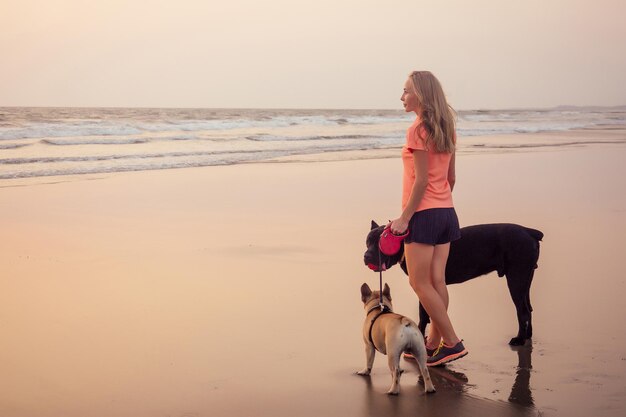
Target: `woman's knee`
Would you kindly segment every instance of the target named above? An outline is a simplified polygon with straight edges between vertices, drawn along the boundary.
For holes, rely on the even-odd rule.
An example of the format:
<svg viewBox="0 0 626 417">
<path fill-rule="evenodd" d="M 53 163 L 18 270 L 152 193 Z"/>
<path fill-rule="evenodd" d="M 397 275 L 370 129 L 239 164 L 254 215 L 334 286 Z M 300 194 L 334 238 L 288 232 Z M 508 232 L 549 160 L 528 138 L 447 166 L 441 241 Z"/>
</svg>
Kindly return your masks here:
<svg viewBox="0 0 626 417">
<path fill-rule="evenodd" d="M 434 288 L 431 281 L 430 282 L 430 277 L 426 276 L 427 277 L 410 277 L 409 282 L 412 288 L 417 294 L 420 298 L 430 292 L 434 290 Z"/>
<path fill-rule="evenodd" d="M 445 279 L 433 279 L 432 284 L 435 289 L 439 292 L 443 292 L 441 291 L 447 292 L 447 286 L 445 282 Z"/>
<path fill-rule="evenodd" d="M 445 273 L 443 274 L 435 273 L 434 270 L 432 274 L 431 272 L 431 279 L 432 285 L 436 287 L 440 286 L 444 286 L 446 285 L 445 280 Z"/>
</svg>

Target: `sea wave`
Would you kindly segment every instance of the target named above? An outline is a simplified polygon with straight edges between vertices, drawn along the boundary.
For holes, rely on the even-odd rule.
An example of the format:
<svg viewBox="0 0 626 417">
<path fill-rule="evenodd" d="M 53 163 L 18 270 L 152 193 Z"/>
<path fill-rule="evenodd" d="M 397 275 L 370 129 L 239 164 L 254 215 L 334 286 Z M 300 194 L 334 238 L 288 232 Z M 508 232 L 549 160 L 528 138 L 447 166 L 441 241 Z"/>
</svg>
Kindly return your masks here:
<svg viewBox="0 0 626 417">
<path fill-rule="evenodd" d="M 257 154 L 263 152 L 280 152 L 284 149 L 267 149 L 265 150 L 244 150 L 222 151 L 186 152 L 171 152 L 138 154 L 116 154 L 83 156 L 38 157 L 6 158 L 0 159 L 0 165 L 16 165 L 25 164 L 48 163 L 80 162 L 109 161 L 130 159 L 145 160 L 163 158 L 195 157 L 211 155 L 248 154 Z"/>
<path fill-rule="evenodd" d="M 69 157 L 10 158 L 0 159 L 0 166 L 16 165 L 18 169 L 10 170 L 3 168 L 0 172 L 0 180 L 37 177 L 109 173 L 133 171 L 140 171 L 241 164 L 246 163 L 260 163 L 272 160 L 279 157 L 354 150 L 389 149 L 395 146 L 359 146 L 344 144 L 344 146 L 322 147 L 313 146 L 288 150 L 280 148 L 244 151 L 204 152 L 180 152 L 141 154 L 137 155 L 129 154 Z M 613 144 L 624 143 L 624 140 L 615 140 L 595 141 L 582 140 L 557 143 L 489 144 L 477 144 L 459 147 L 460 152 L 471 152 L 475 149 L 512 151 L 533 148 L 575 146 L 590 144 Z M 31 168 L 27 164 L 34 164 Z"/>
<path fill-rule="evenodd" d="M 565 147 L 586 145 L 609 144 L 622 144 L 626 143 L 626 140 L 617 139 L 615 140 L 598 140 L 594 141 L 584 140 L 569 141 L 550 143 L 543 142 L 539 143 L 511 144 L 475 144 L 469 145 L 466 147 L 470 149 L 475 148 L 485 149 L 506 150 L 525 150 L 534 148 L 555 147 Z"/>
<path fill-rule="evenodd" d="M 18 144 L 14 143 L 0 143 L 0 149 L 16 149 L 25 147 L 31 145 L 28 143 L 22 143 Z"/>
<path fill-rule="evenodd" d="M 381 136 L 361 135 L 356 134 L 350 135 L 322 135 L 300 136 L 287 136 L 281 135 L 260 134 L 256 135 L 246 136 L 247 140 L 264 142 L 281 141 L 306 141 L 329 140 L 339 140 L 362 139 L 381 139 Z M 398 138 L 398 134 L 391 137 L 394 138 Z"/>
<path fill-rule="evenodd" d="M 538 125 L 516 126 L 503 126 L 467 127 L 457 126 L 457 133 L 459 137 L 486 136 L 505 134 L 512 134 L 535 133 L 555 131 L 563 131 L 575 129 L 580 129 L 595 126 L 595 124 L 575 123 L 570 123 L 568 124 Z"/>
<path fill-rule="evenodd" d="M 64 166 L 52 164 L 44 168 L 18 169 L 10 171 L 6 170 L 0 172 L 0 179 L 10 179 L 51 176 L 122 172 L 131 171 L 159 170 L 166 169 L 228 165 L 265 161 L 282 156 L 311 154 L 343 150 L 349 150 L 348 148 L 340 149 L 336 148 L 326 149 L 315 147 L 307 149 L 247 151 L 219 152 L 204 152 L 174 155 L 169 154 L 133 155 L 108 155 L 110 160 L 122 160 L 122 163 L 104 164 L 88 164 L 82 163 L 94 160 L 101 161 L 106 157 L 89 157 L 38 158 L 15 160 L 7 159 L 0 161 L 0 163 L 17 165 L 30 163 L 39 164 L 54 162 L 65 162 Z"/>
<path fill-rule="evenodd" d="M 102 139 L 96 139 L 92 138 L 86 139 L 78 138 L 80 139 L 44 139 L 39 142 L 49 145 L 63 146 L 82 145 L 112 145 L 135 144 L 145 143 L 148 142 L 148 139 L 142 138 L 138 138 L 122 139 L 118 138 Z"/>
<path fill-rule="evenodd" d="M 55 114 L 57 119 L 39 113 L 35 122 L 24 115 L 16 115 L 0 128 L 0 140 L 72 138 L 140 136 L 157 132 L 185 132 L 193 137 L 202 136 L 202 132 L 233 131 L 240 129 L 263 129 L 288 128 L 296 126 L 329 127 L 376 125 L 380 126 L 409 123 L 414 116 L 392 111 L 353 114 L 358 111 L 320 111 L 324 114 L 283 114 L 278 110 L 273 111 L 249 110 L 246 118 L 246 111 L 234 112 L 206 112 L 199 114 L 194 110 L 185 111 L 180 110 L 176 113 L 154 114 L 147 109 L 143 113 L 137 109 L 119 110 L 115 118 L 107 119 L 110 114 L 101 110 L 100 119 L 96 118 L 98 111 L 85 112 L 89 109 L 68 109 L 65 113 Z M 565 130 L 607 124 L 622 124 L 626 122 L 626 114 L 622 111 L 600 112 L 587 112 L 580 110 L 531 110 L 525 111 L 509 110 L 493 111 L 460 111 L 458 115 L 458 128 L 468 130 L 469 135 Z M 77 119 L 78 115 L 91 117 L 87 119 Z M 190 115 L 207 117 L 190 119 Z M 297 111 L 282 111 L 288 113 Z"/>
<path fill-rule="evenodd" d="M 126 124 L 107 124 L 103 125 L 99 123 L 92 124 L 86 123 L 75 124 L 62 122 L 56 123 L 27 123 L 26 126 L 0 129 L 0 140 L 11 140 L 41 138 L 55 138 L 84 136 L 121 136 L 138 134 L 142 133 L 142 129 Z"/>
<path fill-rule="evenodd" d="M 108 136 L 121 136 L 138 135 L 146 133 L 180 131 L 180 132 L 227 131 L 239 129 L 266 128 L 266 129 L 299 126 L 337 126 L 349 124 L 359 125 L 364 124 L 378 124 L 404 122 L 411 121 L 406 117 L 393 117 L 371 116 L 352 117 L 320 116 L 280 116 L 257 118 L 220 119 L 198 120 L 161 120 L 157 121 L 107 120 L 84 120 L 79 122 L 63 120 L 53 121 L 44 123 L 23 121 L 21 127 L 0 127 L 0 140 L 8 140 L 42 138 L 48 138 Z"/>
<path fill-rule="evenodd" d="M 0 165 L 52 164 L 58 163 L 77 162 L 114 161 L 125 160 L 145 160 L 171 158 L 195 158 L 208 156 L 215 157 L 231 158 L 235 155 L 246 155 L 252 158 L 260 158 L 268 154 L 275 156 L 298 154 L 321 153 L 326 152 L 352 150 L 381 149 L 400 146 L 396 144 L 390 144 L 375 138 L 366 143 L 357 141 L 345 142 L 332 142 L 321 145 L 315 143 L 305 146 L 287 148 L 283 146 L 278 146 L 248 149 L 204 150 L 164 152 L 140 153 L 128 153 L 73 156 L 48 156 L 26 157 L 0 158 Z"/>
</svg>

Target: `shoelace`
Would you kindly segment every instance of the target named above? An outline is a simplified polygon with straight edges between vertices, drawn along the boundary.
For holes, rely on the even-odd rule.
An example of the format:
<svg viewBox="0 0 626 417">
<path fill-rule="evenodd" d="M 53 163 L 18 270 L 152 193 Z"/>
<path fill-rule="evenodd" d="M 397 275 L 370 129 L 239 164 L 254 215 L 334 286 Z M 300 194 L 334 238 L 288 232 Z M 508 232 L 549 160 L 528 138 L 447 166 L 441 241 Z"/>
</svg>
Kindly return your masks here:
<svg viewBox="0 0 626 417">
<path fill-rule="evenodd" d="M 433 354 L 433 358 L 434 357 L 438 354 L 439 354 L 440 350 L 444 347 L 444 343 L 442 339 L 441 341 L 438 348 L 437 349 Z M 463 342 L 463 339 L 461 339 L 459 343 Z"/>
<path fill-rule="evenodd" d="M 432 356 L 436 356 L 444 345 L 444 344 L 443 340 L 441 340 L 438 347 L 435 350 Z"/>
</svg>

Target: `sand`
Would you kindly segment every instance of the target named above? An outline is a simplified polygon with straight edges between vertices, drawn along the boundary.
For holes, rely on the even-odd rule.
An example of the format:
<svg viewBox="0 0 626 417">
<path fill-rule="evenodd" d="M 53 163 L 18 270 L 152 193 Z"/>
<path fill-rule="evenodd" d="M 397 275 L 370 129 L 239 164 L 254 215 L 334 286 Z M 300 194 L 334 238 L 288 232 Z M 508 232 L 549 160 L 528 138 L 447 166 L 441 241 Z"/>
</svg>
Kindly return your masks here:
<svg viewBox="0 0 626 417">
<path fill-rule="evenodd" d="M 520 416 L 619 416 L 626 407 L 626 281 L 623 264 L 626 223 L 626 145 L 606 143 L 465 154 L 457 158 L 458 177 L 454 197 L 462 225 L 508 221 L 543 230 L 545 236 L 531 294 L 534 310 L 534 339 L 526 347 L 512 348 L 506 343 L 517 331 L 515 312 L 504 281 L 494 273 L 450 288 L 452 321 L 471 353 L 466 358 L 432 372 L 437 394 L 425 396 L 414 364 L 405 361 L 399 397 L 387 397 L 390 377 L 385 356 L 378 355 L 370 378 L 355 375 L 365 361 L 360 331 L 364 315 L 358 289 L 364 281 L 377 286 L 378 276 L 363 265 L 364 242 L 371 218 L 383 222 L 399 214 L 401 162 L 397 157 L 350 161 L 274 163 L 0 182 L 0 284 L 1 364 L 0 415 L 4 417 L 193 416 Z M 400 268 L 385 272 L 397 312 L 416 318 L 416 298 Z M 591 142 L 607 131 L 585 131 Z M 610 131 L 610 135 L 626 138 L 625 131 Z M 567 132 L 559 137 L 567 144 Z"/>
</svg>

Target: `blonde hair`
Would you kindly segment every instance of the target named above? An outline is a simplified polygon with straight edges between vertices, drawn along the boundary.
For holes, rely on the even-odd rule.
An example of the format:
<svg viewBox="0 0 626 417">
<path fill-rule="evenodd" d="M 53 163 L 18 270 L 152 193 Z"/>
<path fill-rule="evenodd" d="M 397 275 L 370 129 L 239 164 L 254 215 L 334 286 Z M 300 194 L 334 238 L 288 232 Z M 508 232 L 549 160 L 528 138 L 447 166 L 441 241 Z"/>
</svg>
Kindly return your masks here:
<svg viewBox="0 0 626 417">
<path fill-rule="evenodd" d="M 436 151 L 450 153 L 454 152 L 455 148 L 455 123 L 456 113 L 452 107 L 448 104 L 440 83 L 436 77 L 429 71 L 413 71 L 409 76 L 414 91 L 418 99 L 421 110 L 420 118 L 427 133 L 426 144 L 433 143 Z"/>
</svg>

